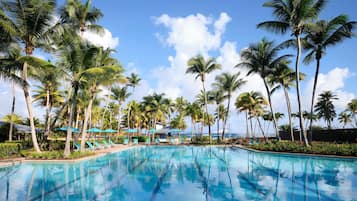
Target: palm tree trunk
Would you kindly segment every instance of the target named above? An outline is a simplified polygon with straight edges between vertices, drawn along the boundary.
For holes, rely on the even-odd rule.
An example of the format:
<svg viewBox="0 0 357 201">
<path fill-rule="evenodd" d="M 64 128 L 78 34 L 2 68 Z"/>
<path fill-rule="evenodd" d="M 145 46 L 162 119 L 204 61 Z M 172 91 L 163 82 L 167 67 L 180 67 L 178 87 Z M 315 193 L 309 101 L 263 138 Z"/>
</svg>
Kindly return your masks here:
<svg viewBox="0 0 357 201">
<path fill-rule="evenodd" d="M 207 115 L 208 121 L 207 120 L 208 125 L 209 141 L 210 145 L 211 143 L 211 127 L 208 115 L 208 109 L 207 96 L 205 87 L 205 83 L 203 79 L 202 81 L 203 91 L 204 95 L 205 107 Z M 205 114 L 203 117 L 205 121 Z"/>
<path fill-rule="evenodd" d="M 119 101 L 118 108 L 118 123 L 117 127 L 119 128 L 117 128 L 118 132 L 118 136 L 120 133 L 120 127 L 121 113 L 121 104 Z"/>
<path fill-rule="evenodd" d="M 250 138 L 249 128 L 248 121 L 248 111 L 245 112 L 246 120 L 246 133 L 247 131 L 246 135 L 247 133 L 247 138 Z"/>
<path fill-rule="evenodd" d="M 76 128 L 78 128 L 79 122 L 80 111 L 80 107 L 78 107 L 78 109 L 76 111 L 75 127 Z"/>
<path fill-rule="evenodd" d="M 320 59 L 318 58 L 316 58 L 316 69 L 314 79 L 313 89 L 312 94 L 311 104 L 310 113 L 311 116 L 310 121 L 310 125 L 309 129 L 310 135 L 310 142 L 312 139 L 313 130 L 312 132 L 313 121 L 313 115 L 314 109 L 313 111 L 314 106 L 314 102 L 316 91 L 317 84 L 319 72 L 320 64 Z"/>
<path fill-rule="evenodd" d="M 92 94 L 90 99 L 86 110 L 85 111 L 84 121 L 83 124 L 81 138 L 80 150 L 81 152 L 85 151 L 86 132 L 88 125 L 89 116 L 90 116 L 89 114 L 91 113 L 93 100 L 94 100 L 94 95 Z"/>
<path fill-rule="evenodd" d="M 9 141 L 12 141 L 14 120 L 15 102 L 16 104 L 15 88 L 15 84 L 16 83 L 12 82 L 12 101 L 11 112 L 11 116 L 9 132 Z"/>
<path fill-rule="evenodd" d="M 30 94 L 30 89 L 28 85 L 26 84 L 23 87 L 24 94 L 27 108 L 29 117 L 31 130 L 31 134 L 33 146 L 36 152 L 41 153 L 41 151 L 38 144 L 36 134 L 35 126 L 33 117 L 32 102 Z M 27 83 L 27 72 L 28 66 L 27 62 L 24 62 L 23 66 L 23 70 L 22 79 L 23 79 L 25 83 Z M 28 53 L 27 56 L 29 56 Z"/>
<path fill-rule="evenodd" d="M 252 118 L 250 118 L 250 123 L 251 131 L 254 141 L 255 139 L 255 132 L 254 134 L 253 129 Z"/>
<path fill-rule="evenodd" d="M 266 137 L 263 129 L 260 121 L 258 117 L 256 117 L 256 119 L 258 123 L 259 127 L 261 131 L 265 141 L 267 141 L 267 138 Z"/>
<path fill-rule="evenodd" d="M 272 114 L 274 127 L 276 136 L 279 140 L 279 141 L 281 140 L 278 129 L 277 122 L 275 115 L 275 114 L 272 104 L 271 97 L 271 93 L 268 85 L 265 79 L 266 78 L 263 78 L 264 84 L 267 92 L 269 104 L 270 109 Z"/>
<path fill-rule="evenodd" d="M 296 80 L 296 84 L 298 103 L 299 115 L 300 131 L 303 135 L 306 146 L 309 146 L 309 141 L 308 143 L 307 135 L 306 131 L 304 127 L 302 109 L 302 103 L 300 89 L 300 78 L 299 65 L 301 54 L 301 42 L 300 35 L 294 35 L 296 36 L 297 44 L 298 44 L 297 49 L 297 53 L 295 65 Z"/>
<path fill-rule="evenodd" d="M 72 124 L 77 101 L 78 86 L 74 86 L 74 91 L 71 100 L 72 103 L 70 107 L 70 112 L 68 120 L 68 126 L 66 140 L 64 154 L 65 157 L 68 157 L 70 154 L 70 143 L 72 136 Z"/>
<path fill-rule="evenodd" d="M 290 130 L 291 139 L 294 143 L 294 135 L 292 122 L 292 118 L 291 105 L 287 89 L 286 87 L 282 86 L 282 87 L 284 91 L 287 107 L 289 119 L 289 122 Z"/>
<path fill-rule="evenodd" d="M 228 96 L 227 111 L 225 116 L 223 128 L 222 135 L 222 140 L 224 140 L 225 131 L 227 120 L 229 115 L 230 103 L 231 94 L 229 92 Z"/>
<path fill-rule="evenodd" d="M 46 112 L 45 129 L 44 136 L 47 137 L 48 135 L 49 130 L 48 125 L 50 123 L 49 120 L 49 115 L 50 117 L 49 113 L 50 97 L 50 92 L 48 88 L 48 86 L 45 88 L 47 88 L 46 91 Z"/>
</svg>

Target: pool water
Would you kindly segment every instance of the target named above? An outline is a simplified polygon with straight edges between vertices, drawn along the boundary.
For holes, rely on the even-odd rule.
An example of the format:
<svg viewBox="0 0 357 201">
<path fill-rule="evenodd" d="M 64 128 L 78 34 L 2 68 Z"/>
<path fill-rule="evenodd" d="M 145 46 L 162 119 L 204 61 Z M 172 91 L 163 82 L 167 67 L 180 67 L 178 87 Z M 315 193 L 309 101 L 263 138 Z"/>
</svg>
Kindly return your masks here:
<svg viewBox="0 0 357 201">
<path fill-rule="evenodd" d="M 77 163 L 27 163 L 13 167 L 0 169 L 0 200 L 49 200 L 53 201 L 60 200 L 97 200 L 160 201 L 241 200 L 297 200 L 357 200 L 357 160 L 319 157 L 296 156 L 275 154 L 257 153 L 237 148 L 225 147 L 175 146 L 152 146 L 150 147 L 138 147 Z"/>
</svg>

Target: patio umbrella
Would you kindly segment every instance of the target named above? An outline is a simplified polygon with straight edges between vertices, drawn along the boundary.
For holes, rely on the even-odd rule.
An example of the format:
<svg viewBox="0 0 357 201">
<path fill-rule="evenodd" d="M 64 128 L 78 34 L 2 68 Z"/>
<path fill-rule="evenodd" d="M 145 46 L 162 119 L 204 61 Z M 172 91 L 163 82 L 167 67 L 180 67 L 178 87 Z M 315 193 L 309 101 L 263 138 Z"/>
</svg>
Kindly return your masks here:
<svg viewBox="0 0 357 201">
<path fill-rule="evenodd" d="M 101 133 L 104 131 L 100 129 L 93 127 L 95 128 L 91 128 L 86 131 L 88 133 Z M 96 140 L 96 136 L 95 134 L 95 138 Z"/>
<path fill-rule="evenodd" d="M 54 129 L 57 131 L 67 131 L 69 127 L 67 125 L 66 127 L 62 127 Z M 72 132 L 77 133 L 79 133 L 80 132 L 78 128 L 76 128 L 72 127 L 71 130 L 72 128 Z"/>
<path fill-rule="evenodd" d="M 118 130 L 109 129 L 105 129 L 107 130 L 103 130 L 102 132 L 109 133 L 116 133 L 117 131 Z"/>
<path fill-rule="evenodd" d="M 182 132 L 182 130 L 178 129 L 170 129 L 169 132 L 172 133 L 178 133 L 179 135 L 179 139 L 180 137 L 180 132 Z"/>
</svg>

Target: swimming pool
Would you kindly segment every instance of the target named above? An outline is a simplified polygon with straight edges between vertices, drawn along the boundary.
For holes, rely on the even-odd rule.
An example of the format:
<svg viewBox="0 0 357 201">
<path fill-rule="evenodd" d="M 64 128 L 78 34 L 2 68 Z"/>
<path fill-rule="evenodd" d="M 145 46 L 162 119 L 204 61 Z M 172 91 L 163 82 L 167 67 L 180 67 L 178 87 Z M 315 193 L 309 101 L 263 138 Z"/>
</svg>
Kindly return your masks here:
<svg viewBox="0 0 357 201">
<path fill-rule="evenodd" d="M 0 168 L 0 200 L 7 200 L 103 200 L 163 201 L 174 200 L 181 201 L 210 200 L 313 200 L 357 200 L 357 160 L 317 157 L 283 155 L 277 154 L 257 153 L 237 148 L 225 147 L 176 146 L 152 146 L 150 147 L 138 147 L 77 163 L 27 163 L 9 168 Z"/>
</svg>

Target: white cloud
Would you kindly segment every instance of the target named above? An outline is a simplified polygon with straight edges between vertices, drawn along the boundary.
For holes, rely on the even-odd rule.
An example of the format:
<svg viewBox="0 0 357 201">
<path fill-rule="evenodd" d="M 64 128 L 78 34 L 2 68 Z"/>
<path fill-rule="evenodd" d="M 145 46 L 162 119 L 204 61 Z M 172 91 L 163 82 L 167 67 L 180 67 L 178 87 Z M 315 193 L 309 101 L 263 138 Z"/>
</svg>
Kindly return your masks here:
<svg viewBox="0 0 357 201">
<path fill-rule="evenodd" d="M 315 104 L 316 102 L 319 94 L 325 91 L 331 91 L 338 96 L 338 100 L 333 101 L 337 110 L 343 110 L 346 108 L 346 104 L 352 99 L 356 96 L 352 93 L 344 90 L 346 78 L 347 80 L 351 75 L 352 74 L 348 68 L 344 68 L 336 67 L 325 74 L 321 73 L 319 75 L 317 84 L 316 95 Z M 313 83 L 313 78 L 311 78 L 308 82 L 307 88 L 304 92 L 305 96 L 303 97 L 308 97 L 308 100 L 304 99 L 304 104 L 308 104 L 308 107 L 310 107 L 309 103 L 311 102 L 311 98 Z"/>
<path fill-rule="evenodd" d="M 108 30 L 109 29 L 104 28 L 104 32 L 103 34 L 99 34 L 89 30 L 84 32 L 82 37 L 86 39 L 95 45 L 101 46 L 104 48 L 109 48 L 114 49 L 118 46 L 119 42 L 119 38 L 117 37 L 113 37 L 112 33 Z"/>
</svg>

